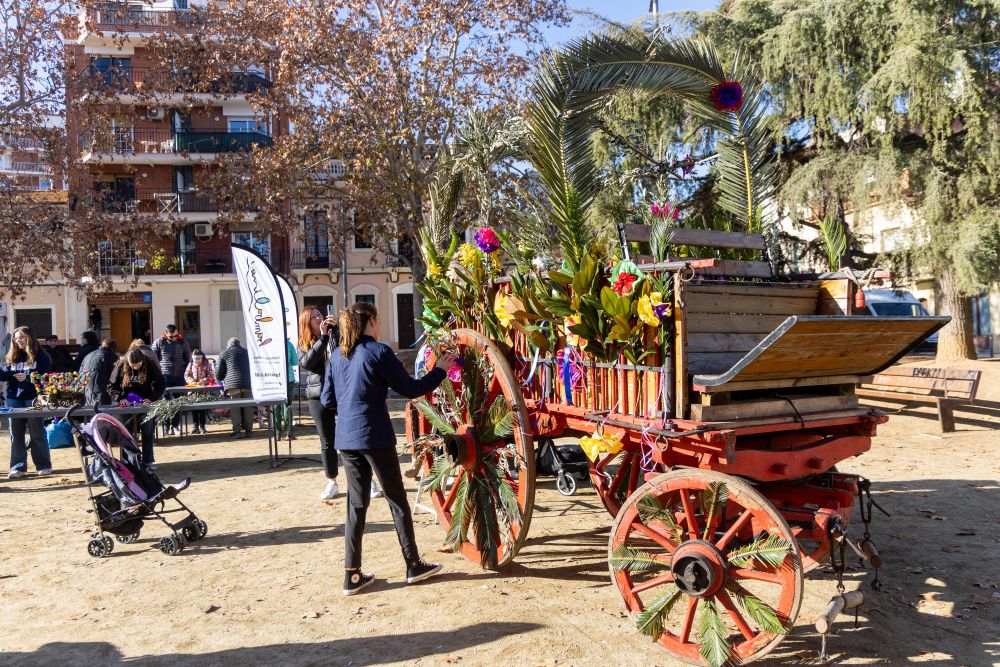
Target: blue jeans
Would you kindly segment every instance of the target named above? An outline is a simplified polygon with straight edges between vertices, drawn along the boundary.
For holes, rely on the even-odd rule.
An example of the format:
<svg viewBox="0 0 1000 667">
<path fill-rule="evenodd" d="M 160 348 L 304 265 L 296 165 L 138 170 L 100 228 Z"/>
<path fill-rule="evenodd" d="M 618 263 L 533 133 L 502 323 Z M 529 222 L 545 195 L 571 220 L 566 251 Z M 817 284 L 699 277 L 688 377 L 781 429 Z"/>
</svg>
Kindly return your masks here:
<svg viewBox="0 0 1000 667">
<path fill-rule="evenodd" d="M 27 418 L 25 419 L 9 419 L 9 426 L 11 441 L 11 447 L 10 466 L 11 470 L 17 469 L 27 471 L 27 448 L 25 442 L 26 429 L 30 434 L 30 448 L 32 461 L 36 470 L 51 469 L 51 460 L 42 418 Z M 6 406 L 13 408 L 23 408 L 31 406 L 33 400 L 6 398 Z"/>
</svg>

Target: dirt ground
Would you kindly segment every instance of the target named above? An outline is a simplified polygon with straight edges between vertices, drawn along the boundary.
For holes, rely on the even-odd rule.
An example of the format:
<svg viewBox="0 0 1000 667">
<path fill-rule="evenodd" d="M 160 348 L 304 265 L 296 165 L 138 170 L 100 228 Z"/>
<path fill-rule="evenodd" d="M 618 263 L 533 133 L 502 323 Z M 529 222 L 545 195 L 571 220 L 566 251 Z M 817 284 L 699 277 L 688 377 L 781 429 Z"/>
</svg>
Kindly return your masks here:
<svg viewBox="0 0 1000 667">
<path fill-rule="evenodd" d="M 380 579 L 369 595 L 342 597 L 344 496 L 325 504 L 317 499 L 324 482 L 319 464 L 295 462 L 273 470 L 263 463 L 265 440 L 226 440 L 224 424 L 208 436 L 168 439 L 156 452 L 162 478 L 168 482 L 190 476 L 194 483 L 181 497 L 208 523 L 210 535 L 175 558 L 153 549 L 164 528 L 149 522 L 139 543 L 117 546 L 112 557 L 98 561 L 87 555 L 89 504 L 74 450 L 54 451 L 55 476 L 0 482 L 0 664 L 7 665 L 376 665 L 678 665 L 635 631 L 609 581 L 605 557 L 610 518 L 589 488 L 568 499 L 556 493 L 552 479 L 541 479 L 529 541 L 512 567 L 503 574 L 486 573 L 456 555 L 435 553 L 443 533 L 429 514 L 416 514 L 417 537 L 426 556 L 443 561 L 447 574 L 417 586 L 405 586 L 403 566 L 386 503 L 374 501 L 365 544 L 365 566 Z M 834 664 L 990 665 L 1000 660 L 1000 359 L 962 365 L 984 370 L 979 405 L 957 411 L 958 432 L 941 436 L 931 409 L 906 410 L 882 427 L 870 453 L 839 466 L 872 478 L 879 502 L 893 517 L 877 515 L 872 533 L 885 559 L 882 592 L 870 591 L 870 573 L 853 571 L 847 588 L 862 587 L 868 599 L 855 630 L 852 617 L 841 617 L 828 647 Z M 830 571 L 807 574 L 804 602 L 793 631 L 765 664 L 797 665 L 814 663 L 821 642 L 811 625 L 836 589 Z M 296 453 L 316 455 L 319 442 L 303 428 L 293 446 Z"/>
</svg>

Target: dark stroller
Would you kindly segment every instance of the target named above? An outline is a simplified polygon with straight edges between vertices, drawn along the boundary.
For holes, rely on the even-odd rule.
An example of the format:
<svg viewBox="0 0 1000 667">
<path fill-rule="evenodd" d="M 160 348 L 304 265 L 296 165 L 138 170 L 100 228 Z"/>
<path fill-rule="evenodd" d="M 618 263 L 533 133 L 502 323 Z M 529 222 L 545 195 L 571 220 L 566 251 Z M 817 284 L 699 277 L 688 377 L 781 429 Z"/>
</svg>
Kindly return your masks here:
<svg viewBox="0 0 1000 667">
<path fill-rule="evenodd" d="M 540 441 L 536 456 L 536 474 L 555 476 L 557 489 L 562 495 L 569 496 L 576 492 L 578 484 L 577 480 L 584 483 L 589 477 L 589 462 L 582 448 L 577 445 L 569 445 L 557 446 L 551 438 L 545 438 Z"/>
<path fill-rule="evenodd" d="M 140 450 L 126 427 L 111 415 L 98 413 L 85 425 L 81 427 L 70 420 L 75 407 L 68 410 L 65 417 L 77 435 L 76 442 L 93 507 L 96 527 L 88 546 L 88 551 L 91 556 L 100 558 L 110 556 L 115 543 L 106 533 L 114 534 L 118 542 L 125 544 L 136 541 L 146 520 L 156 518 L 171 529 L 171 535 L 162 538 L 157 545 L 165 555 L 175 555 L 181 552 L 187 543 L 202 539 L 207 533 L 207 526 L 178 498 L 178 494 L 189 486 L 191 479 L 185 479 L 181 484 L 164 486 L 155 474 L 146 470 Z M 183 511 L 186 517 L 173 524 L 163 515 Z M 92 487 L 99 483 L 106 487 L 107 491 L 95 495 Z M 111 451 L 114 445 L 120 446 L 120 457 L 116 459 Z M 165 509 L 166 502 L 173 500 L 179 507 Z"/>
</svg>

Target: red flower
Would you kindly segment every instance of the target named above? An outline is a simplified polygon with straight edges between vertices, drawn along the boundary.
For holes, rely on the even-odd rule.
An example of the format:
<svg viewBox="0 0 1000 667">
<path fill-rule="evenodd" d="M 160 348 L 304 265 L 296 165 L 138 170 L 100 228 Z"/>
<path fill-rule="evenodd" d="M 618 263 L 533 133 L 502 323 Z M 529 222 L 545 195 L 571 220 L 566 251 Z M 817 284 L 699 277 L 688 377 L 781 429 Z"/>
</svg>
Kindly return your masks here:
<svg viewBox="0 0 1000 667">
<path fill-rule="evenodd" d="M 743 92 L 739 82 L 733 81 L 723 81 L 712 88 L 711 93 L 711 98 L 718 110 L 726 112 L 738 111 L 741 107 L 743 102 Z"/>
<path fill-rule="evenodd" d="M 636 276 L 634 274 L 623 271 L 619 275 L 612 287 L 613 291 L 620 296 L 624 296 L 630 293 L 636 280 Z"/>
</svg>

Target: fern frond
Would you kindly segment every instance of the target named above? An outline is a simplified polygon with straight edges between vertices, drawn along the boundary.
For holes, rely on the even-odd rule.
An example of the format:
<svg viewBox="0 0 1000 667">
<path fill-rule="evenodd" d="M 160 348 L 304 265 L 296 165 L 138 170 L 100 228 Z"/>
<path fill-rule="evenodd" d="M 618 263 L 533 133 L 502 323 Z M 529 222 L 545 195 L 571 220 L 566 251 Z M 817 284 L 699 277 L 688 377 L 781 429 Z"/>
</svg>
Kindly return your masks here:
<svg viewBox="0 0 1000 667">
<path fill-rule="evenodd" d="M 736 548 L 729 552 L 727 558 L 730 563 L 738 567 L 746 567 L 754 560 L 758 560 L 772 567 L 780 567 L 792 548 L 791 544 L 779 537 L 770 534 L 765 537 L 755 539 L 748 544 Z"/>
<path fill-rule="evenodd" d="M 444 416 L 442 416 L 425 398 L 421 398 L 414 401 L 414 404 L 417 409 L 431 424 L 441 435 L 450 435 L 455 433 L 455 429 Z"/>
<path fill-rule="evenodd" d="M 514 413 L 506 397 L 499 395 L 491 406 L 489 406 L 477 430 L 481 443 L 491 443 L 504 440 L 512 436 L 514 428 Z"/>
<path fill-rule="evenodd" d="M 633 572 L 645 571 L 656 567 L 669 568 L 669 563 L 655 558 L 649 553 L 624 545 L 620 545 L 613 550 L 609 560 L 609 566 L 616 570 L 622 570 Z"/>
<path fill-rule="evenodd" d="M 732 648 L 729 642 L 729 635 L 714 598 L 706 598 L 701 601 L 698 618 L 698 627 L 700 646 L 700 656 L 713 667 L 721 667 L 729 661 L 732 652 Z"/>
<path fill-rule="evenodd" d="M 683 530 L 677 522 L 674 513 L 671 509 L 664 507 L 660 501 L 651 494 L 646 493 L 637 502 L 637 509 L 640 519 L 644 525 L 648 525 L 654 521 L 658 521 L 667 527 L 675 541 L 681 540 L 683 535 Z"/>
<path fill-rule="evenodd" d="M 664 593 L 637 615 L 636 626 L 639 632 L 653 640 L 657 640 L 663 632 L 664 624 L 669 613 L 681 594 L 680 590 L 675 586 L 672 590 Z"/>
<path fill-rule="evenodd" d="M 730 582 L 727 586 L 728 592 L 761 631 L 776 635 L 783 634 L 787 631 L 785 625 L 777 611 L 736 583 Z"/>
<path fill-rule="evenodd" d="M 468 529 L 472 513 L 472 504 L 469 497 L 469 476 L 463 471 L 458 471 L 458 478 L 455 483 L 459 486 L 455 491 L 455 498 L 452 505 L 451 525 L 443 541 L 455 551 L 459 551 L 463 543 L 467 541 Z"/>
<path fill-rule="evenodd" d="M 501 533 L 495 505 L 489 486 L 482 478 L 470 477 L 472 509 L 472 527 L 475 535 L 476 545 L 481 554 L 480 566 L 489 569 L 496 569 L 498 556 L 498 545 L 495 538 Z"/>
</svg>

